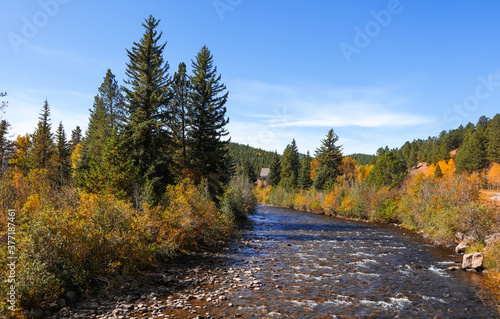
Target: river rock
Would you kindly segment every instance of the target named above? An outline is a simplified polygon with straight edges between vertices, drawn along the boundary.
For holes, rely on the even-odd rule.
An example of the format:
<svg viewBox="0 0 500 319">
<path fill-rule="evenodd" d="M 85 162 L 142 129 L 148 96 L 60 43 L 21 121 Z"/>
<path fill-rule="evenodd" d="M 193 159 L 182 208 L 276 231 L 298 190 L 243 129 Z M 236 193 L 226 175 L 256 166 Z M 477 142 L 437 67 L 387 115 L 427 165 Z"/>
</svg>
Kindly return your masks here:
<svg viewBox="0 0 500 319">
<path fill-rule="evenodd" d="M 455 251 L 458 254 L 465 254 L 466 251 L 469 246 L 474 240 L 474 238 L 470 236 L 466 236 L 468 237 L 463 237 L 462 241 L 456 246 Z M 458 236 L 457 237 L 458 239 Z"/>
<path fill-rule="evenodd" d="M 470 271 L 481 271 L 485 268 L 483 263 L 484 259 L 484 255 L 483 253 L 475 252 L 476 253 L 466 254 L 463 257 L 462 269 Z"/>
</svg>

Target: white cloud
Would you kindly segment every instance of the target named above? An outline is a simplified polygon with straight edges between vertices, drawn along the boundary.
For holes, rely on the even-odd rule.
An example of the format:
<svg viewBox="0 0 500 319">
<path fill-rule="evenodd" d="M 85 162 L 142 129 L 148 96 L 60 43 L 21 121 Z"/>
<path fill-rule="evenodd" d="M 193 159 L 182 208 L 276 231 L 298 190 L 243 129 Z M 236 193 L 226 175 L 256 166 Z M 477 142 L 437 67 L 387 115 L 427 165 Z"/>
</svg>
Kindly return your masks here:
<svg viewBox="0 0 500 319">
<path fill-rule="evenodd" d="M 399 132 L 410 127 L 419 127 L 432 122 L 434 120 L 417 112 L 413 113 L 408 111 L 413 109 L 409 100 L 397 93 L 396 89 L 391 87 L 369 88 L 332 88 L 326 87 L 271 84 L 256 81 L 238 80 L 228 85 L 231 89 L 228 108 L 232 121 L 229 128 L 232 141 L 281 152 L 294 137 L 301 152 L 308 150 L 313 153 L 330 128 L 334 128 L 340 138 L 339 143 L 344 145 L 344 154 L 359 152 L 373 153 L 381 146 L 394 143 L 387 136 L 387 130 L 400 137 Z M 370 131 L 370 139 L 363 138 L 361 132 Z"/>
</svg>

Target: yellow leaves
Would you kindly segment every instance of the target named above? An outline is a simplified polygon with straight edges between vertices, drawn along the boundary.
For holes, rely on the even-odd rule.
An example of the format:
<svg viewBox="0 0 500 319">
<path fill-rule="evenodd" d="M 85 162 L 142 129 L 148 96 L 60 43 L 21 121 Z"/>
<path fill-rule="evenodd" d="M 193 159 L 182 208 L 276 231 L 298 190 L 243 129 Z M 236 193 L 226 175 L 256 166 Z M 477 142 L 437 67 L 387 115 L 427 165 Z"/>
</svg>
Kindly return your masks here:
<svg viewBox="0 0 500 319">
<path fill-rule="evenodd" d="M 339 194 L 340 196 L 338 189 L 335 189 L 327 195 L 326 195 L 324 200 L 323 203 L 323 209 L 324 209 L 326 213 L 331 215 L 335 214 L 338 210 L 339 202 L 338 204 Z"/>
<path fill-rule="evenodd" d="M 72 171 L 73 169 L 72 175 L 73 179 L 75 177 L 78 164 L 82 157 L 83 147 L 84 146 L 80 143 L 76 145 L 71 155 Z"/>
<path fill-rule="evenodd" d="M 373 170 L 374 166 L 375 165 L 363 165 L 359 167 L 358 173 L 357 180 L 361 182 L 363 181 L 367 181 L 372 170 Z"/>
</svg>

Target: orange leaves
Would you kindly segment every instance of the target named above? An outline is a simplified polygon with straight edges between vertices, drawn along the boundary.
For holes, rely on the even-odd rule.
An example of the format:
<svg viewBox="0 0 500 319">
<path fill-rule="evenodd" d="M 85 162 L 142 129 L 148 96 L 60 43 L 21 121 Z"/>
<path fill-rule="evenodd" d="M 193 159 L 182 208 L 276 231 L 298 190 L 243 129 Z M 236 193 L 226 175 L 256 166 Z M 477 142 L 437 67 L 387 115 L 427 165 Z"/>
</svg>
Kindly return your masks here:
<svg viewBox="0 0 500 319">
<path fill-rule="evenodd" d="M 323 208 L 326 213 L 330 215 L 335 215 L 338 210 L 340 203 L 340 193 L 338 189 L 335 189 L 327 195 L 325 197 L 323 204 Z"/>
<path fill-rule="evenodd" d="M 500 164 L 494 162 L 488 172 L 487 176 L 486 176 L 489 183 L 494 185 L 497 189 L 499 187 L 500 183 Z"/>
<path fill-rule="evenodd" d="M 428 168 L 424 173 L 425 176 L 434 176 L 438 164 L 442 172 L 442 175 L 445 176 L 453 174 L 455 170 L 455 163 L 453 159 L 451 159 L 448 161 L 444 160 L 440 161 L 436 164 L 431 164 Z"/>
<path fill-rule="evenodd" d="M 314 180 L 316 176 L 316 172 L 319 166 L 319 162 L 317 158 L 315 158 L 311 161 L 310 168 L 310 176 L 311 180 Z"/>
</svg>

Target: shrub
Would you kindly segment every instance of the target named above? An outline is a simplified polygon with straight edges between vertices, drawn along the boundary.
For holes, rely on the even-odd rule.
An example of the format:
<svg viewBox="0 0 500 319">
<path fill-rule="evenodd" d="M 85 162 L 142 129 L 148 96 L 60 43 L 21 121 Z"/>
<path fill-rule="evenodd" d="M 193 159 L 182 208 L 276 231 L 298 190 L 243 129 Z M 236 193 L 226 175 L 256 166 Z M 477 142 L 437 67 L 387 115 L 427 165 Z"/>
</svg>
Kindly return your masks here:
<svg viewBox="0 0 500 319">
<path fill-rule="evenodd" d="M 254 188 L 253 183 L 249 182 L 247 177 L 243 175 L 240 175 L 233 178 L 228 188 L 224 194 L 220 203 L 221 211 L 233 221 L 241 221 L 246 219 L 247 214 L 254 211 L 257 203 L 257 199 L 253 191 Z"/>
</svg>

